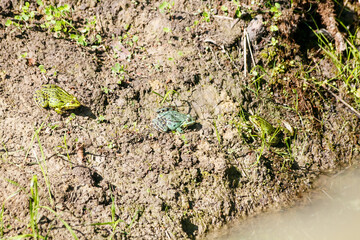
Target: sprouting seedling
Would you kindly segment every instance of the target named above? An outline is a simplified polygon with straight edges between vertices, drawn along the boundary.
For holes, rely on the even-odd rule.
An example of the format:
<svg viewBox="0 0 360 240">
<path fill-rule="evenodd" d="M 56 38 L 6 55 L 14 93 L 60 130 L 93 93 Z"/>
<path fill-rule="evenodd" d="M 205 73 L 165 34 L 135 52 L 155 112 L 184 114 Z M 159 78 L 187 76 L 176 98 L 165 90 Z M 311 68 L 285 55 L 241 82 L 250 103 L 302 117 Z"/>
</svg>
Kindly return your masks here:
<svg viewBox="0 0 360 240">
<path fill-rule="evenodd" d="M 113 74 L 119 77 L 121 79 L 118 81 L 118 85 L 119 83 L 120 85 L 125 78 L 126 71 L 124 65 L 120 65 L 120 63 L 115 63 L 115 64 L 111 69 Z"/>
<path fill-rule="evenodd" d="M 111 221 L 109 222 L 102 222 L 90 224 L 93 226 L 99 226 L 110 225 L 112 228 L 112 232 L 108 239 L 109 240 L 113 239 L 113 238 L 118 231 L 116 229 L 119 223 L 126 223 L 124 220 L 120 219 L 116 219 L 116 196 L 115 198 L 112 194 L 111 197 L 112 202 L 110 210 L 111 212 Z M 142 211 L 138 209 L 135 213 L 130 223 L 131 224 L 126 224 L 126 229 L 121 231 L 122 234 L 127 235 L 130 231 L 134 222 L 135 222 L 141 212 Z"/>
<path fill-rule="evenodd" d="M 23 190 L 21 189 L 18 190 L 6 198 L 3 202 L 2 207 L 0 213 L 0 237 L 2 238 L 4 235 L 4 222 L 3 220 L 5 208 L 5 203 L 9 200 L 15 196 L 20 192 Z"/>
<path fill-rule="evenodd" d="M 165 13 L 167 10 L 171 15 L 171 10 L 175 3 L 174 1 L 172 2 L 163 1 L 159 6 L 159 10 L 161 13 Z"/>
<path fill-rule="evenodd" d="M 97 123 L 102 123 L 106 121 L 106 119 L 103 115 L 99 115 L 99 117 L 97 119 Z"/>
<path fill-rule="evenodd" d="M 67 134 L 64 134 L 63 139 L 63 145 L 56 146 L 58 147 L 56 148 L 60 148 L 65 150 L 67 159 L 70 164 L 70 168 L 72 168 L 72 162 L 70 158 L 69 152 L 67 144 L 67 137 L 66 139 Z"/>
<path fill-rule="evenodd" d="M 52 209 L 46 206 L 41 206 L 40 203 L 39 193 L 38 188 L 37 179 L 37 175 L 34 175 L 31 181 L 30 186 L 29 208 L 30 216 L 30 226 L 32 230 L 32 234 L 28 234 L 19 236 L 17 236 L 19 239 L 28 237 L 32 237 L 35 239 L 43 239 L 44 237 L 40 235 L 39 236 L 39 231 L 38 224 L 39 216 L 38 211 L 42 208 L 47 210 L 54 214 L 64 225 L 73 237 L 74 239 L 78 240 L 78 239 L 75 233 L 72 229 L 63 219 L 59 217 L 58 213 L 56 212 Z"/>
<path fill-rule="evenodd" d="M 35 17 L 36 11 L 29 11 L 30 4 L 28 3 L 30 2 L 25 2 L 24 6 L 21 7 L 21 12 L 19 15 L 15 15 L 14 18 L 17 21 L 13 21 L 9 19 L 6 21 L 5 26 L 8 26 L 13 25 L 20 29 L 23 25 L 21 24 L 25 24 L 28 29 L 29 25 L 28 27 L 28 22 L 30 19 L 30 25 Z"/>
<path fill-rule="evenodd" d="M 38 68 L 39 68 L 41 73 L 46 73 L 46 69 L 45 69 L 44 65 L 39 65 Z"/>
<path fill-rule="evenodd" d="M 161 107 L 165 102 L 166 100 L 167 102 L 167 98 L 172 94 L 179 94 L 177 91 L 173 90 L 169 90 L 169 92 L 168 90 L 164 96 L 163 96 L 160 94 L 154 91 L 152 91 L 152 92 L 162 98 L 161 102 L 160 103 Z"/>
<path fill-rule="evenodd" d="M 218 130 L 217 125 L 215 119 L 213 123 L 214 125 L 216 135 L 219 145 L 221 145 L 221 137 Z"/>
</svg>

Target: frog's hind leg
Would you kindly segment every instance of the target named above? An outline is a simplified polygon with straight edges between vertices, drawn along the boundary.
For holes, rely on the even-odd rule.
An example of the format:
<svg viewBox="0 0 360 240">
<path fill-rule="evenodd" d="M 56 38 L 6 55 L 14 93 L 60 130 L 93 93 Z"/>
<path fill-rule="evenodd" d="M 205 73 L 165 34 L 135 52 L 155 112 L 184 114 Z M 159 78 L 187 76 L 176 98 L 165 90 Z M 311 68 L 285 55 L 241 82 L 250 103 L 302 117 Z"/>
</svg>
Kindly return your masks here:
<svg viewBox="0 0 360 240">
<path fill-rule="evenodd" d="M 47 98 L 41 90 L 37 90 L 36 92 L 35 90 L 34 97 L 33 95 L 35 103 L 39 106 L 43 108 L 44 108 L 48 107 L 49 103 Z"/>
<path fill-rule="evenodd" d="M 163 119 L 159 118 L 157 118 L 152 120 L 152 124 L 153 128 L 159 131 L 166 132 L 169 130 L 169 129 Z"/>
</svg>

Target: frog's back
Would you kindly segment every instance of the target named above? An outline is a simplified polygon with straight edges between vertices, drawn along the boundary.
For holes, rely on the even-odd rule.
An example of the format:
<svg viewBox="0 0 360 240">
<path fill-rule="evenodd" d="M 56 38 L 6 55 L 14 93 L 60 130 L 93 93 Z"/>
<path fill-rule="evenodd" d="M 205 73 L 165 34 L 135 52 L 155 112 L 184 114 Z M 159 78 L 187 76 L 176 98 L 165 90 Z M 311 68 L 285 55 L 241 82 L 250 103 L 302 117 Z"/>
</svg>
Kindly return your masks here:
<svg viewBox="0 0 360 240">
<path fill-rule="evenodd" d="M 167 123 L 166 119 L 159 117 L 156 118 L 152 120 L 152 125 L 156 130 L 164 132 L 166 132 L 170 129 L 167 127 Z"/>
</svg>

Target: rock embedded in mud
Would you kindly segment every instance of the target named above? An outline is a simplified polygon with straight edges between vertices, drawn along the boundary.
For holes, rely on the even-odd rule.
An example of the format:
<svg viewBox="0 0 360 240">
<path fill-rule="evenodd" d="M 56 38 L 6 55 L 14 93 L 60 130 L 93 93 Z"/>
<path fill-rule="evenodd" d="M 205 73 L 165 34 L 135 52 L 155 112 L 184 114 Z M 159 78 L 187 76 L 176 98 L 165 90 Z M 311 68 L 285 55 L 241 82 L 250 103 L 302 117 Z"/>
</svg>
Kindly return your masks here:
<svg viewBox="0 0 360 240">
<path fill-rule="evenodd" d="M 250 22 L 247 28 L 248 38 L 249 36 L 249 41 L 252 43 L 256 42 L 263 36 L 265 32 L 265 28 L 263 22 L 263 16 L 261 15 L 256 15 Z"/>
</svg>

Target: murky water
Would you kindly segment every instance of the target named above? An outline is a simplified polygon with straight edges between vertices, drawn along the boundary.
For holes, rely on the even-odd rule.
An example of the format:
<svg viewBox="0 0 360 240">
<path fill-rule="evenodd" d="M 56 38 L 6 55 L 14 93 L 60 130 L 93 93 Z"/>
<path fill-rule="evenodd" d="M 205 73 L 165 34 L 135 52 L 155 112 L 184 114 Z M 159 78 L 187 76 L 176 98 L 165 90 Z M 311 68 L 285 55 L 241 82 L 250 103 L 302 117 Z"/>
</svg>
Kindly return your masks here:
<svg viewBox="0 0 360 240">
<path fill-rule="evenodd" d="M 251 220 L 241 223 L 227 230 L 224 230 L 216 236 L 212 236 L 206 239 L 227 240 L 286 240 L 335 240 L 343 239 L 347 240 L 360 239 L 360 166 L 354 167 L 332 177 L 324 177 L 323 181 L 324 183 L 317 193 L 312 194 L 309 198 L 310 200 L 307 205 L 296 207 L 277 213 L 273 213 L 253 218 Z"/>
</svg>

